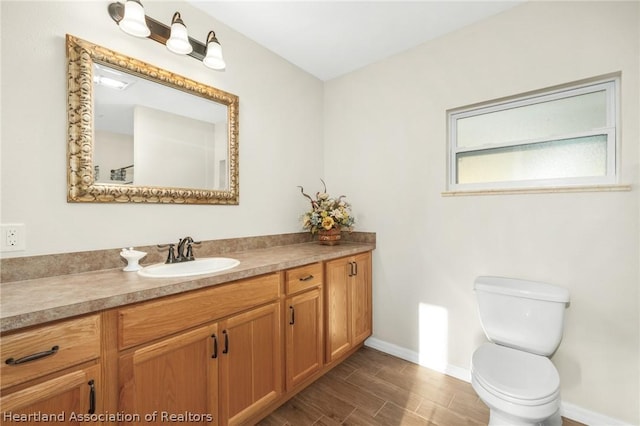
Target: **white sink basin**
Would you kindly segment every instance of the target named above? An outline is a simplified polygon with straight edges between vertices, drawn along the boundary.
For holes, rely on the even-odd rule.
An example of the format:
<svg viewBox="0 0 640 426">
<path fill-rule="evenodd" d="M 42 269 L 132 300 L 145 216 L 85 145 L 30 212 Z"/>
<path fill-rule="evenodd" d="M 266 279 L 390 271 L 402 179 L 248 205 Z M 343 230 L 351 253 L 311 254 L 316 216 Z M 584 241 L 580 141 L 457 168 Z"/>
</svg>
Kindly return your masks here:
<svg viewBox="0 0 640 426">
<path fill-rule="evenodd" d="M 201 258 L 191 261 L 168 264 L 161 263 L 152 265 L 145 267 L 138 271 L 139 275 L 146 277 L 164 278 L 171 277 L 183 277 L 218 272 L 232 268 L 240 264 L 240 260 L 222 257 L 212 257 L 210 258 Z"/>
</svg>

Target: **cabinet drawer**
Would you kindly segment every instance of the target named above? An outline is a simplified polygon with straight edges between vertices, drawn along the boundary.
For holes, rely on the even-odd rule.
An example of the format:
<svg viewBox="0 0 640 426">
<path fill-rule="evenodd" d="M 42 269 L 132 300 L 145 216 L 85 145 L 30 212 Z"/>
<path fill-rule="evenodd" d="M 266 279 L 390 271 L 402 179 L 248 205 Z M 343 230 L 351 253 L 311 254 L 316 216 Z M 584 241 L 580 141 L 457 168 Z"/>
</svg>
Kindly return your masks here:
<svg viewBox="0 0 640 426">
<path fill-rule="evenodd" d="M 285 275 L 286 291 L 287 294 L 291 294 L 321 285 L 323 282 L 323 270 L 322 263 L 315 263 L 287 270 Z"/>
<path fill-rule="evenodd" d="M 234 282 L 188 293 L 164 298 L 160 300 L 147 302 L 119 310 L 119 348 L 124 349 L 159 338 L 236 313 L 279 298 L 280 294 L 280 282 L 278 273 Z"/>
<path fill-rule="evenodd" d="M 100 315 L 92 315 L 85 317 L 68 320 L 49 325 L 42 326 L 0 337 L 0 350 L 1 356 L 0 371 L 3 389 L 87 361 L 98 358 L 100 354 Z"/>
</svg>

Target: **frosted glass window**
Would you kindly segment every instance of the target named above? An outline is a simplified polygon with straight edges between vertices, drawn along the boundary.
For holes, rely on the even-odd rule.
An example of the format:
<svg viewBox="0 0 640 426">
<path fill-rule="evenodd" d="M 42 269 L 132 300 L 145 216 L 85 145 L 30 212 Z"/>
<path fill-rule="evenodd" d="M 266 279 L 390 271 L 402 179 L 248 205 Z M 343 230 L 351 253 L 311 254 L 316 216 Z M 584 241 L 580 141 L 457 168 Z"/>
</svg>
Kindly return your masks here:
<svg viewBox="0 0 640 426">
<path fill-rule="evenodd" d="M 504 110 L 492 112 L 457 120 L 458 147 L 482 146 L 487 144 L 504 143 L 526 140 L 534 140 L 583 131 L 585 129 L 602 128 L 606 126 L 606 91 L 601 91 Z"/>
<path fill-rule="evenodd" d="M 497 189 L 502 188 L 614 183 L 616 175 L 616 90 L 617 78 L 560 90 L 549 91 L 531 96 L 523 96 L 478 107 L 463 108 L 449 113 L 450 157 L 450 170 L 449 185 L 450 189 Z"/>
<path fill-rule="evenodd" d="M 460 153 L 457 158 L 458 183 L 496 182 L 530 180 L 539 179 L 541 175 L 548 179 L 571 178 L 587 176 L 605 176 L 607 172 L 607 135 L 598 135 L 581 138 L 513 146 Z"/>
</svg>

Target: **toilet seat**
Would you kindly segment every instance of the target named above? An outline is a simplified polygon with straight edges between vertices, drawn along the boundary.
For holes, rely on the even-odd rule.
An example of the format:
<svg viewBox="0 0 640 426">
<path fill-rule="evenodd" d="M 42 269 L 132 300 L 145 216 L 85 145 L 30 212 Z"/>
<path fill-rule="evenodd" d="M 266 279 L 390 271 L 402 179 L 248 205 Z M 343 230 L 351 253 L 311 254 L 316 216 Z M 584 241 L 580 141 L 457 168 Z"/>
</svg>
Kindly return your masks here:
<svg viewBox="0 0 640 426">
<path fill-rule="evenodd" d="M 484 343 L 474 352 L 472 360 L 472 375 L 476 382 L 488 392 L 493 394 L 500 399 L 519 405 L 534 406 L 547 404 L 559 398 L 559 386 L 560 382 L 557 370 L 548 358 L 522 351 L 490 343 Z"/>
</svg>

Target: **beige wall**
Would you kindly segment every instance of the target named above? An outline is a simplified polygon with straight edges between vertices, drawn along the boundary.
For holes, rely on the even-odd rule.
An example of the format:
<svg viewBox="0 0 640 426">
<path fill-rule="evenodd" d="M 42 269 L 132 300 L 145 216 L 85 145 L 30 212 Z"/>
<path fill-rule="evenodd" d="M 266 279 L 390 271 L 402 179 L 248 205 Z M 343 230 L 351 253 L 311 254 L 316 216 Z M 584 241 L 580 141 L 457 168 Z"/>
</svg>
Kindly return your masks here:
<svg viewBox="0 0 640 426">
<path fill-rule="evenodd" d="M 121 31 L 107 13 L 108 1 L 1 1 L 2 92 L 1 161 L 1 223 L 25 223 L 27 236 L 27 251 L 1 254 L 9 257 L 132 246 L 172 242 L 185 235 L 204 240 L 302 231 L 298 218 L 308 205 L 295 186 L 316 184 L 323 173 L 322 150 L 322 82 L 185 3 L 148 0 L 143 1 L 147 15 L 169 24 L 174 11 L 179 10 L 192 36 L 203 42 L 209 30 L 215 29 L 228 64 L 226 72 L 211 71 L 194 59 L 173 54 L 159 43 L 129 36 Z M 123 205 L 73 204 L 66 203 L 66 82 L 65 37 L 68 33 L 184 76 L 238 95 L 240 100 L 240 206 Z"/>
<path fill-rule="evenodd" d="M 362 228 L 377 231 L 378 248 L 374 254 L 374 343 L 411 358 L 442 364 L 449 372 L 468 372 L 473 350 L 485 339 L 478 319 L 472 287 L 475 276 L 489 274 L 547 281 L 568 287 L 571 293 L 564 340 L 553 360 L 561 374 L 563 400 L 570 406 L 637 425 L 640 421 L 639 224 L 638 165 L 639 155 L 639 2 L 532 2 L 325 84 L 325 174 L 330 187 L 339 183 L 354 205 Z M 622 168 L 620 182 L 634 185 L 631 192 L 443 197 L 440 193 L 446 189 L 446 110 L 467 105 L 618 71 L 622 71 Z"/>
</svg>

